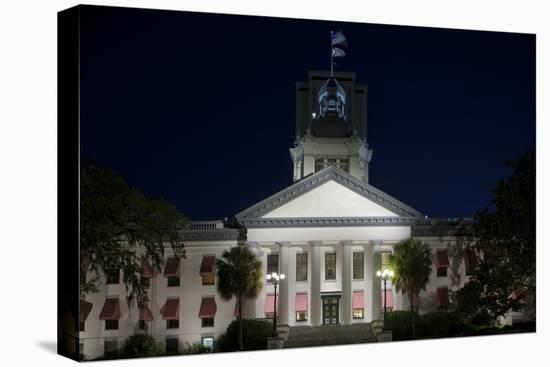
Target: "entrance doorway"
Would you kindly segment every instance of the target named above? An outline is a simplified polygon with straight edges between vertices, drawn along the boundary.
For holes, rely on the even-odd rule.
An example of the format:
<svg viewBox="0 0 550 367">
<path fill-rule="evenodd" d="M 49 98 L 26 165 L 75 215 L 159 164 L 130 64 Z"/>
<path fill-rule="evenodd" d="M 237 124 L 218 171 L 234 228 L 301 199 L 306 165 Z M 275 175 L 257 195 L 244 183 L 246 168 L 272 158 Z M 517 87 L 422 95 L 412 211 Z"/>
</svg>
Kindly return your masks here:
<svg viewBox="0 0 550 367">
<path fill-rule="evenodd" d="M 339 297 L 333 296 L 326 296 L 322 298 L 323 322 L 323 324 L 339 324 Z"/>
</svg>

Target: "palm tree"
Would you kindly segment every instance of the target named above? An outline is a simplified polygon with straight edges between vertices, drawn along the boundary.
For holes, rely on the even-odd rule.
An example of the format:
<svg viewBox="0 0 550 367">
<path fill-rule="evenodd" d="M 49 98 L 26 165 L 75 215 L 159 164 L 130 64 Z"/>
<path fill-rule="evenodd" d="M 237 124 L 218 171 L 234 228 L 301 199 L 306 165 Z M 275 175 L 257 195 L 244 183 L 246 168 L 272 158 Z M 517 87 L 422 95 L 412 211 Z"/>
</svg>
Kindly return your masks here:
<svg viewBox="0 0 550 367">
<path fill-rule="evenodd" d="M 222 259 L 218 259 L 216 263 L 217 271 L 217 290 L 223 299 L 229 301 L 235 296 L 238 303 L 239 343 L 239 350 L 243 351 L 243 329 L 242 314 L 243 300 L 247 298 L 256 298 L 263 285 L 262 282 L 261 262 L 251 250 L 247 247 L 239 245 L 223 252 Z"/>
<path fill-rule="evenodd" d="M 431 271 L 432 261 L 432 254 L 429 246 L 421 241 L 410 238 L 399 242 L 394 247 L 394 252 L 389 258 L 389 263 L 394 273 L 394 277 L 392 281 L 398 291 L 406 293 L 410 296 L 411 310 L 411 324 L 412 338 L 415 339 L 415 327 L 414 300 L 422 290 L 424 290 L 428 282 Z"/>
</svg>

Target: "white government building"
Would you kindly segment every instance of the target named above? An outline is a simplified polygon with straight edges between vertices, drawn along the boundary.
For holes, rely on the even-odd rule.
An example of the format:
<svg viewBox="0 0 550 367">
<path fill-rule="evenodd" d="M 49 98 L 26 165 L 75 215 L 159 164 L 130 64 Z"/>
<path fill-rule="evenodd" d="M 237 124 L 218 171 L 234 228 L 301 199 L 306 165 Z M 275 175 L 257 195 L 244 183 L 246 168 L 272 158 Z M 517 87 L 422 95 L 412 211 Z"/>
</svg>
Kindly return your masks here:
<svg viewBox="0 0 550 367">
<path fill-rule="evenodd" d="M 400 240 L 413 237 L 431 245 L 434 258 L 429 284 L 414 303 L 420 313 L 448 309 L 452 292 L 463 286 L 476 255 L 467 251 L 457 256 L 453 250 L 455 245 L 464 243 L 463 231 L 471 222 L 467 220 L 429 219 L 414 209 L 369 184 L 369 168 L 372 152 L 367 143 L 367 86 L 356 82 L 355 73 L 339 72 L 333 77 L 326 71 L 311 71 L 307 82 L 298 82 L 296 86 L 296 141 L 290 151 L 295 180 L 289 187 L 238 213 L 235 217 L 244 229 L 227 228 L 224 221 L 192 222 L 192 229 L 182 231 L 187 256 L 179 261 L 170 257 L 169 246 L 164 273 L 154 275 L 145 259 L 142 264 L 142 275 L 152 278 L 148 307 L 140 310 L 135 306 L 130 310 L 125 300 L 125 290 L 120 274 L 110 274 L 98 293 L 90 294 L 80 304 L 80 351 L 89 359 L 115 353 L 127 337 L 137 332 L 153 335 L 169 352 L 181 351 L 185 343 L 201 342 L 210 347 L 236 317 L 236 299 L 226 302 L 216 292 L 215 259 L 232 246 L 242 245 L 250 247 L 262 262 L 263 273 L 281 272 L 287 276 L 280 283 L 277 296 L 278 324 L 291 326 L 307 325 L 367 323 L 382 318 L 383 291 L 381 281 L 375 273 L 383 267 L 394 245 Z M 266 281 L 258 298 L 246 301 L 244 317 L 249 318 L 268 318 L 273 316 L 274 285 Z M 396 291 L 389 281 L 386 296 L 388 310 L 406 310 L 410 308 L 409 298 Z"/>
</svg>

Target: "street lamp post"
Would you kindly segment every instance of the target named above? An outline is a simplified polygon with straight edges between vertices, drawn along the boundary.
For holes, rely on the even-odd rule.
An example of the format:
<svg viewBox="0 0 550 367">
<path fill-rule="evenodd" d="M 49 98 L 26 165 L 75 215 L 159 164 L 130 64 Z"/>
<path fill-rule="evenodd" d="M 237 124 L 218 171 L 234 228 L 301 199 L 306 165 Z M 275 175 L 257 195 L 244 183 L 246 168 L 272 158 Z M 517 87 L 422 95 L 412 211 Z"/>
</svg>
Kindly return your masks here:
<svg viewBox="0 0 550 367">
<path fill-rule="evenodd" d="M 277 287 L 279 283 L 279 281 L 281 281 L 285 279 L 285 274 L 279 274 L 275 272 L 271 273 L 273 274 L 269 274 L 265 277 L 268 281 L 272 281 L 274 285 L 274 300 L 273 311 L 274 309 L 273 316 L 273 336 L 277 336 Z"/>
<path fill-rule="evenodd" d="M 384 269 L 376 272 L 377 277 L 381 278 L 383 281 L 384 300 L 383 305 L 384 310 L 383 311 L 383 328 L 386 329 L 386 322 L 385 324 L 386 318 L 386 283 L 388 279 L 392 278 L 394 274 L 393 270 Z"/>
</svg>

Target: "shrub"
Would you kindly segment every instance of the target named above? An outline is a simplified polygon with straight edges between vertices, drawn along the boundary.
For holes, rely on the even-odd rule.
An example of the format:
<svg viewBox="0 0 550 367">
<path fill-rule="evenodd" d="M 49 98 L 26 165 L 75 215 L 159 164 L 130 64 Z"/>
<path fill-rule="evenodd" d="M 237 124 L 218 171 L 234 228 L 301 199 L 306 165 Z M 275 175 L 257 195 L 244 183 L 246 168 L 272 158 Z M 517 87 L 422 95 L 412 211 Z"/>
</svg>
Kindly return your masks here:
<svg viewBox="0 0 550 367">
<path fill-rule="evenodd" d="M 197 343 L 189 344 L 191 343 L 186 343 L 183 351 L 182 354 L 200 354 L 211 353 L 212 351 L 210 348 L 206 347 L 201 343 L 199 342 L 195 342 Z"/>
<path fill-rule="evenodd" d="M 150 357 L 162 355 L 163 351 L 160 345 L 156 342 L 154 338 L 148 335 L 144 334 L 134 334 L 126 339 L 122 348 L 120 351 L 120 357 L 123 358 Z"/>
<path fill-rule="evenodd" d="M 411 326 L 411 311 L 394 311 L 386 314 L 386 329 L 392 330 L 392 340 L 408 340 L 412 339 Z M 422 327 L 419 315 L 414 312 L 416 324 L 416 332 L 418 338 Z"/>
<path fill-rule="evenodd" d="M 254 350 L 260 350 L 267 349 L 267 338 L 272 336 L 272 322 L 261 320 L 249 320 L 243 319 L 243 347 L 245 351 Z M 238 351 L 238 321 L 234 320 L 228 327 L 225 334 L 221 335 L 215 342 L 215 351 L 223 352 Z"/>
</svg>

